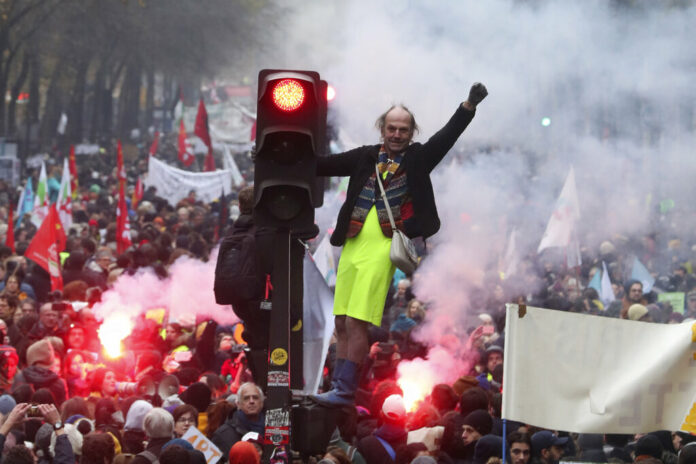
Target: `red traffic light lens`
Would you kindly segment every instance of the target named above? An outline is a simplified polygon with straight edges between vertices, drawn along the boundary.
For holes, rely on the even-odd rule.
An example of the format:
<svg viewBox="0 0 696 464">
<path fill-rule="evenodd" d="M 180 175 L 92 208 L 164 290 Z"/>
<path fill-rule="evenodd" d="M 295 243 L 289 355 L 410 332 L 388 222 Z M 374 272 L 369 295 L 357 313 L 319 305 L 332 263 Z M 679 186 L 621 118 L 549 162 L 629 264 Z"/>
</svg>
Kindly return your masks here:
<svg viewBox="0 0 696 464">
<path fill-rule="evenodd" d="M 305 91 L 302 85 L 296 79 L 283 79 L 275 84 L 272 91 L 272 98 L 273 102 L 280 110 L 288 112 L 294 111 L 301 107 L 305 99 Z"/>
</svg>

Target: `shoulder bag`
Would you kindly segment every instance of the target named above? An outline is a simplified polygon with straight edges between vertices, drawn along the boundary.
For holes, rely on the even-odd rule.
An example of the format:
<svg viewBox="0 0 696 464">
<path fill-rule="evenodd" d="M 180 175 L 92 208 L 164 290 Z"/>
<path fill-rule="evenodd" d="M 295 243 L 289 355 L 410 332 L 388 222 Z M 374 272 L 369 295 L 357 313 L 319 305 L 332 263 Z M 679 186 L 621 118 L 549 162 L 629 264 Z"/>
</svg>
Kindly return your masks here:
<svg viewBox="0 0 696 464">
<path fill-rule="evenodd" d="M 395 222 L 387 198 L 382 182 L 378 167 L 375 165 L 376 174 L 377 180 L 390 222 L 393 234 L 390 251 L 390 259 L 395 266 L 406 274 L 411 275 L 417 267 L 418 263 L 418 256 L 414 244 L 403 232 L 396 228 Z"/>
</svg>

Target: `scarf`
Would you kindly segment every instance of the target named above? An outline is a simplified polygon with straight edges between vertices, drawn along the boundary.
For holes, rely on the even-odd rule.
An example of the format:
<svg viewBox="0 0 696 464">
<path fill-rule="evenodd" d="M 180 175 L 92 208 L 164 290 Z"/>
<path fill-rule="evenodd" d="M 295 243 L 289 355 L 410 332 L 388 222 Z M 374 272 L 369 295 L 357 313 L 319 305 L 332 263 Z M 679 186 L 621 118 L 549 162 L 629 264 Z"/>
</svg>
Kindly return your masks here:
<svg viewBox="0 0 696 464">
<path fill-rule="evenodd" d="M 245 430 L 250 431 L 256 432 L 262 435 L 264 434 L 265 422 L 265 415 L 262 411 L 259 415 L 259 418 L 255 421 L 250 420 L 241 410 L 237 410 L 234 414 L 239 422 Z"/>
<path fill-rule="evenodd" d="M 383 184 L 397 229 L 403 229 L 403 223 L 401 213 L 401 208 L 407 193 L 406 182 L 406 174 L 403 170 L 399 171 L 400 166 L 403 159 L 403 154 L 397 154 L 393 159 L 389 159 L 383 145 L 379 152 L 377 166 L 379 171 L 383 176 Z M 353 209 L 347 234 L 347 238 L 356 237 L 360 231 L 372 206 L 376 206 L 380 226 L 385 236 L 392 237 L 391 224 L 377 182 L 376 175 L 374 171 L 365 183 Z"/>
</svg>

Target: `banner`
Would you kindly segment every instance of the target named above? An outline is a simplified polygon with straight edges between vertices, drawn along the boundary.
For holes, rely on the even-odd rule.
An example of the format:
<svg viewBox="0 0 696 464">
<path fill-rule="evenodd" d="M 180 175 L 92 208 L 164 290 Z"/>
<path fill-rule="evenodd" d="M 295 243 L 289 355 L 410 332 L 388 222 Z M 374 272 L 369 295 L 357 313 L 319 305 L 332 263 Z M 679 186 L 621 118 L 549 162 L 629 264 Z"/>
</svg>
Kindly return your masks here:
<svg viewBox="0 0 696 464">
<path fill-rule="evenodd" d="M 537 251 L 539 253 L 547 248 L 554 247 L 567 247 L 571 241 L 576 222 L 580 219 L 579 203 L 577 193 L 574 172 L 573 168 L 571 167 L 565 182 L 547 226 Z"/>
<path fill-rule="evenodd" d="M 208 464 L 213 464 L 218 462 L 222 456 L 222 452 L 201 432 L 194 426 L 191 426 L 181 438 L 189 442 L 197 450 L 203 453 Z"/>
<path fill-rule="evenodd" d="M 612 433 L 631 434 L 662 430 L 696 431 L 696 361 L 694 357 L 696 346 L 696 323 L 658 324 L 579 314 L 508 304 L 507 308 L 502 417 L 549 429 L 583 433 Z"/>
<path fill-rule="evenodd" d="M 226 195 L 230 193 L 234 184 L 232 172 L 228 170 L 219 170 L 212 172 L 197 173 L 183 170 L 170 166 L 155 157 L 150 157 L 148 163 L 148 174 L 144 182 L 146 187 L 154 186 L 157 190 L 157 195 L 167 200 L 174 207 L 179 201 L 187 196 L 190 190 L 195 190 L 197 198 L 207 204 L 220 197 L 221 191 Z"/>
</svg>

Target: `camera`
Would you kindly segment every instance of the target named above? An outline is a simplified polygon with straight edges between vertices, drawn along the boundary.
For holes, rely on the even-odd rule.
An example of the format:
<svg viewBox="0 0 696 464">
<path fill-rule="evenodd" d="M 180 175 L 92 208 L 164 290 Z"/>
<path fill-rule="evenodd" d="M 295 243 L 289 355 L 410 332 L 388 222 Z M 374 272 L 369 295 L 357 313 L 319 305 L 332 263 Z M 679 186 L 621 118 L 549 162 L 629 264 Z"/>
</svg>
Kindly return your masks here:
<svg viewBox="0 0 696 464">
<path fill-rule="evenodd" d="M 43 416 L 39 409 L 38 405 L 34 404 L 32 404 L 26 413 L 27 417 L 43 417 Z"/>
</svg>

